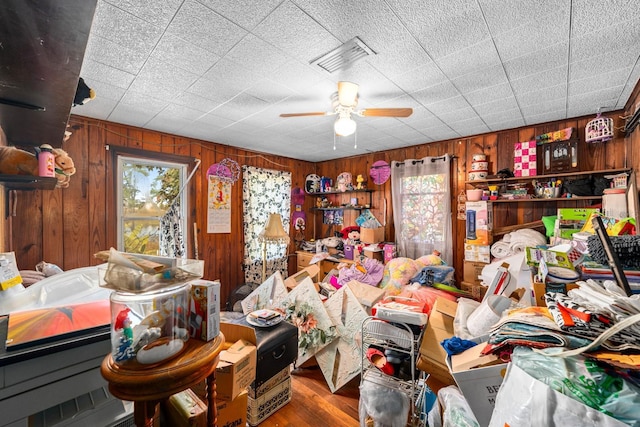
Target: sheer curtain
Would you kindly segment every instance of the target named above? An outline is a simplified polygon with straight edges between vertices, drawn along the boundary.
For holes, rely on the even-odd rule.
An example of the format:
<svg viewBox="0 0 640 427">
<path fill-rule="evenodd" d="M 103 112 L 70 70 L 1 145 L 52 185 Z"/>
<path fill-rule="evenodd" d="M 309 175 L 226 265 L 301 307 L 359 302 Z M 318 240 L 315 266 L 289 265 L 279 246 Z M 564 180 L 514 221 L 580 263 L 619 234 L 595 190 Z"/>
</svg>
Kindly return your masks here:
<svg viewBox="0 0 640 427">
<path fill-rule="evenodd" d="M 414 259 L 431 253 L 435 250 L 440 252 L 442 258 L 448 265 L 452 265 L 452 231 L 450 181 L 450 168 L 451 156 L 447 154 L 439 157 L 426 157 L 418 160 L 414 159 L 408 159 L 403 162 L 392 161 L 391 168 L 392 203 L 395 229 L 395 239 L 399 256 Z"/>
<path fill-rule="evenodd" d="M 282 216 L 284 230 L 289 231 L 291 198 L 291 173 L 248 166 L 243 166 L 243 223 L 245 247 L 245 283 L 262 283 L 262 246 L 258 237 L 266 224 L 270 213 L 278 213 Z M 278 269 L 286 278 L 287 274 L 287 244 L 267 244 L 267 278 Z"/>
</svg>

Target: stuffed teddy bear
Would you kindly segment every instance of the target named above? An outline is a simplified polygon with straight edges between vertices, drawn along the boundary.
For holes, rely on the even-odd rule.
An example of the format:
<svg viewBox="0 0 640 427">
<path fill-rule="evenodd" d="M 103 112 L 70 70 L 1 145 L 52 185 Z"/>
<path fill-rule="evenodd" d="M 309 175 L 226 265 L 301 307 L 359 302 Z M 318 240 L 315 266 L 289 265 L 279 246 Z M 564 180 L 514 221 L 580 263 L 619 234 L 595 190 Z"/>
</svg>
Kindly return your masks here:
<svg viewBox="0 0 640 427">
<path fill-rule="evenodd" d="M 55 176 L 58 181 L 55 187 L 61 188 L 65 188 L 69 186 L 70 176 L 76 173 L 76 169 L 74 163 L 72 159 L 67 152 L 59 148 L 54 148 L 53 153 L 55 157 Z"/>
</svg>

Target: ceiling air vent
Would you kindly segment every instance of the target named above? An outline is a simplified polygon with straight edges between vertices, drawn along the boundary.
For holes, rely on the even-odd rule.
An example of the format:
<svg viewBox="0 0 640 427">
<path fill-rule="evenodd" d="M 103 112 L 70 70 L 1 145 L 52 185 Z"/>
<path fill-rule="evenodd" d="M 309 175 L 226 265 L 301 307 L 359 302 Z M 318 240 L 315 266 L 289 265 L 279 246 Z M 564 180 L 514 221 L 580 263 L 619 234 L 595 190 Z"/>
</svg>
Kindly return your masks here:
<svg viewBox="0 0 640 427">
<path fill-rule="evenodd" d="M 361 40 L 357 36 L 337 48 L 310 62 L 310 65 L 316 65 L 329 73 L 332 73 L 339 70 L 347 68 L 360 59 L 372 55 L 376 53 Z"/>
</svg>

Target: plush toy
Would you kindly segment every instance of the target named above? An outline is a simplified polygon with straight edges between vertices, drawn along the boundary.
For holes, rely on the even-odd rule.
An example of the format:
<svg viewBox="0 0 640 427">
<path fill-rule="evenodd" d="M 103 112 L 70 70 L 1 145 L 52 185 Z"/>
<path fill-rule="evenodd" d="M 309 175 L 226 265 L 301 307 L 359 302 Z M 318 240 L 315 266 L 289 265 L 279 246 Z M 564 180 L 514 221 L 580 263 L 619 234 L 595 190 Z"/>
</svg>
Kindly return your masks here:
<svg viewBox="0 0 640 427">
<path fill-rule="evenodd" d="M 342 237 L 344 240 L 345 244 L 355 244 L 360 242 L 360 226 L 350 226 L 342 229 L 341 232 Z"/>
<path fill-rule="evenodd" d="M 35 154 L 22 150 L 12 146 L 0 146 L 0 174 L 15 175 L 38 175 L 38 162 Z"/>
<path fill-rule="evenodd" d="M 38 161 L 35 154 L 17 148 L 12 146 L 0 146 L 0 174 L 15 175 L 29 175 L 38 176 Z M 56 187 L 65 188 L 69 186 L 69 179 L 76 171 L 73 160 L 64 150 L 55 147 L 53 150 L 56 165 L 55 172 L 58 182 Z"/>
<path fill-rule="evenodd" d="M 94 90 L 88 87 L 84 81 L 83 78 L 79 78 L 77 89 L 74 98 L 72 106 L 83 105 L 95 98 L 96 94 Z"/>
<path fill-rule="evenodd" d="M 364 175 L 358 174 L 356 180 L 357 184 L 356 189 L 360 190 L 366 188 L 366 185 L 364 184 L 365 180 L 363 176 Z"/>
<path fill-rule="evenodd" d="M 76 173 L 76 169 L 74 163 L 72 159 L 67 152 L 59 148 L 54 148 L 53 153 L 55 157 L 55 176 L 58 181 L 56 187 L 65 188 L 69 186 L 70 176 Z"/>
</svg>

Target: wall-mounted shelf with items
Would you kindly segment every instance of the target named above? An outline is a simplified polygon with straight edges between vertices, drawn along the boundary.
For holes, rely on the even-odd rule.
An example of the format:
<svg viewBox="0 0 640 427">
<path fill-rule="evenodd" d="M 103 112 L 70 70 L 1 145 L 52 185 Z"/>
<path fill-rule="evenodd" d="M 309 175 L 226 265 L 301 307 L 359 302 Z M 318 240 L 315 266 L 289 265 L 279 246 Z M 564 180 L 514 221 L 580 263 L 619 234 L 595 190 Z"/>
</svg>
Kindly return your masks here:
<svg viewBox="0 0 640 427">
<path fill-rule="evenodd" d="M 313 197 L 321 197 L 352 194 L 360 193 L 364 193 L 368 195 L 368 203 L 361 204 L 355 205 L 349 204 L 341 205 L 332 205 L 325 207 L 312 207 L 311 210 L 320 211 L 350 210 L 359 210 L 368 209 L 372 207 L 372 194 L 374 190 L 370 189 L 354 189 L 356 190 L 338 191 L 323 192 L 311 193 L 306 194 Z"/>
<path fill-rule="evenodd" d="M 570 177 L 574 176 L 614 174 L 629 172 L 630 168 L 621 168 L 619 169 L 600 170 L 588 171 L 580 171 L 560 173 L 540 175 L 519 177 L 503 178 L 489 178 L 482 180 L 477 180 L 465 181 L 465 184 L 476 185 L 480 185 L 489 183 L 518 182 L 534 180 L 544 180 L 554 178 Z"/>
<path fill-rule="evenodd" d="M 574 197 L 566 198 L 529 198 L 507 199 L 502 199 L 490 200 L 494 203 L 503 203 L 526 202 L 541 202 L 564 201 L 570 201 L 593 200 L 597 200 L 602 199 L 602 196 L 572 196 Z"/>
</svg>

